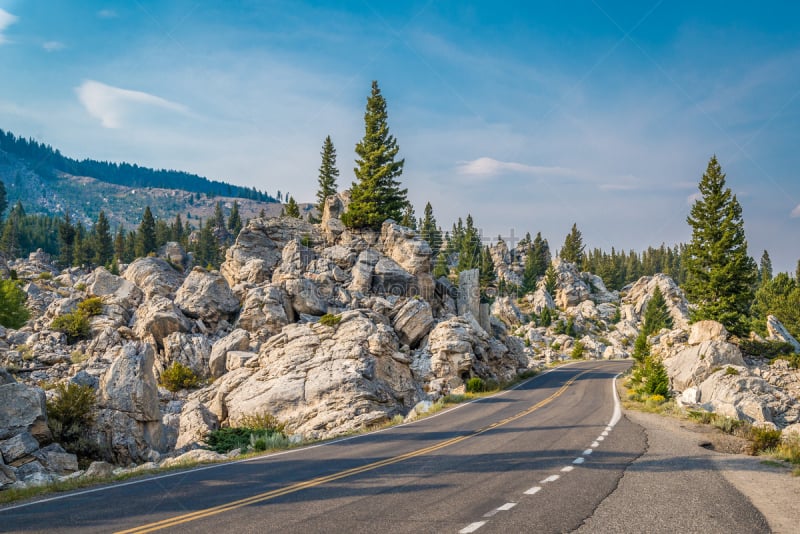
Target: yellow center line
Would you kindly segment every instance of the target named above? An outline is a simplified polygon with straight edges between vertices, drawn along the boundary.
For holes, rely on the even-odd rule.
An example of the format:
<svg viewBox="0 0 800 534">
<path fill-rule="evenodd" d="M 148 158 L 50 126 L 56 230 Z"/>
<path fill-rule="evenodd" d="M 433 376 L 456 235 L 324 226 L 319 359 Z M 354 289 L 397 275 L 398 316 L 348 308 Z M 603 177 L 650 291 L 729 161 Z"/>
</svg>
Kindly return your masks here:
<svg viewBox="0 0 800 534">
<path fill-rule="evenodd" d="M 558 390 L 547 398 L 516 414 L 477 430 L 469 434 L 449 439 L 430 446 L 393 457 L 328 475 L 315 478 L 228 503 L 129 529 L 117 532 L 116 534 L 143 534 L 175 526 L 230 511 L 242 507 L 262 502 L 313 487 L 404 461 L 413 458 L 428 454 L 508 424 L 533 412 L 548 404 L 563 394 L 570 385 L 583 375 L 594 369 L 590 369 L 582 372 L 569 380 Z"/>
</svg>

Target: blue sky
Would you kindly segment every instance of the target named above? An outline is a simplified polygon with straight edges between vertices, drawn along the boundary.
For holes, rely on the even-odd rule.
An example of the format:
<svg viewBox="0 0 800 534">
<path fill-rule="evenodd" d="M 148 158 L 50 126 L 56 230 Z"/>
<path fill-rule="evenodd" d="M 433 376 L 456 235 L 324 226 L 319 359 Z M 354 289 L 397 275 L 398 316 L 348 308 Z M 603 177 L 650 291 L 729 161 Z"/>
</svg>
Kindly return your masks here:
<svg viewBox="0 0 800 534">
<path fill-rule="evenodd" d="M 716 153 L 743 207 L 751 255 L 758 258 L 766 247 L 777 269 L 793 271 L 800 252 L 800 151 L 797 144 L 800 113 L 800 7 L 791 2 L 613 2 L 606 0 L 566 2 L 313 2 L 60 2 L 0 1 L 0 128 L 47 142 L 69 155 L 180 169 L 269 191 L 288 191 L 300 201 L 313 200 L 322 141 L 330 133 L 337 149 L 341 188 L 353 181 L 353 148 L 363 131 L 363 111 L 371 80 L 377 79 L 388 102 L 389 122 L 407 165 L 402 179 L 419 214 L 428 200 L 443 227 L 469 212 L 487 236 L 542 232 L 557 249 L 575 221 L 589 247 L 637 249 L 690 239 L 686 216 L 709 157 Z"/>
</svg>

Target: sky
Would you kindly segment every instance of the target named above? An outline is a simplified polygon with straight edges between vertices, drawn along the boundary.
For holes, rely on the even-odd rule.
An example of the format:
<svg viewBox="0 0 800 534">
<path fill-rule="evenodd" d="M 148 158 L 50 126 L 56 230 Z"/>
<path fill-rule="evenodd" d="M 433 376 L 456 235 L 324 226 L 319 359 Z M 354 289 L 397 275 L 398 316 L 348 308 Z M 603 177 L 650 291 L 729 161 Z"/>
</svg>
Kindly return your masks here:
<svg viewBox="0 0 800 534">
<path fill-rule="evenodd" d="M 794 271 L 800 252 L 800 23 L 800 5 L 793 2 L 665 1 L 620 2 L 605 0 L 555 2 L 367 1 L 312 2 L 228 1 L 43 2 L 0 0 L 0 128 L 58 147 L 65 155 L 183 170 L 273 193 L 288 192 L 299 201 L 314 201 L 323 139 L 330 134 L 337 151 L 340 189 L 353 182 L 354 146 L 363 134 L 363 115 L 372 80 L 377 80 L 388 103 L 389 125 L 406 163 L 402 179 L 419 216 L 429 200 L 443 229 L 470 213 L 487 238 L 513 239 L 539 230 L 557 250 L 575 222 L 588 248 L 636 249 L 689 241 L 692 232 L 685 220 L 710 157 L 716 154 L 742 207 L 750 254 L 757 259 L 768 249 L 775 270 Z"/>
</svg>

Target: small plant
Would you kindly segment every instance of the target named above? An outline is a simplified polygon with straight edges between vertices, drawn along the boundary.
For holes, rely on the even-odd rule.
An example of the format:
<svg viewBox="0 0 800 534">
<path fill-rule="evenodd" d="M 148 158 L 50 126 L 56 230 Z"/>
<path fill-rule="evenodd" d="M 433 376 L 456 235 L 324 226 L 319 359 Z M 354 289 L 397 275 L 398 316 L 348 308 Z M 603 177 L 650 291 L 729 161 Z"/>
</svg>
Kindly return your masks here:
<svg viewBox="0 0 800 534">
<path fill-rule="evenodd" d="M 301 245 L 307 248 L 311 248 L 313 244 L 313 242 L 310 235 L 309 234 L 305 234 L 301 237 L 300 241 Z"/>
<path fill-rule="evenodd" d="M 724 375 L 727 376 L 731 375 L 736 376 L 740 374 L 738 370 L 736 368 L 728 366 L 725 370 Z"/>
<path fill-rule="evenodd" d="M 552 350 L 559 351 L 561 348 L 561 344 L 557 342 L 553 342 L 551 346 Z"/>
<path fill-rule="evenodd" d="M 280 422 L 277 418 L 268 412 L 263 412 L 258 414 L 243 417 L 239 422 L 239 426 L 253 430 L 259 431 L 278 432 L 283 433 L 285 429 L 285 423 Z"/>
<path fill-rule="evenodd" d="M 540 372 L 536 369 L 526 369 L 526 370 L 520 373 L 518 373 L 518 377 L 520 380 L 524 380 L 537 376 Z"/>
<path fill-rule="evenodd" d="M 689 418 L 703 424 L 709 424 L 713 422 L 716 418 L 716 416 L 713 412 L 709 412 L 704 410 L 689 410 L 687 413 Z"/>
<path fill-rule="evenodd" d="M 19 351 L 23 361 L 30 361 L 34 359 L 33 349 L 26 344 L 17 346 L 17 350 Z"/>
<path fill-rule="evenodd" d="M 751 441 L 751 454 L 755 455 L 761 452 L 777 448 L 781 443 L 781 430 L 762 427 L 754 426 L 749 428 L 748 437 Z"/>
<path fill-rule="evenodd" d="M 576 341 L 570 355 L 572 359 L 579 359 L 583 358 L 585 350 L 584 344 L 580 341 Z"/>
<path fill-rule="evenodd" d="M 84 362 L 88 359 L 88 355 L 79 350 L 75 350 L 70 353 L 70 359 L 73 364 L 79 364 Z"/>
<path fill-rule="evenodd" d="M 715 416 L 711 423 L 714 427 L 718 428 L 722 431 L 727 434 L 732 434 L 739 428 L 743 425 L 742 421 L 733 418 L 722 416 Z"/>
<path fill-rule="evenodd" d="M 614 314 L 611 319 L 612 324 L 616 324 L 620 322 L 621 318 L 621 312 L 619 307 L 617 307 Z"/>
<path fill-rule="evenodd" d="M 68 343 L 72 343 L 78 340 L 88 337 L 90 329 L 89 321 L 87 315 L 79 310 L 78 310 L 56 317 L 51 324 L 52 329 L 63 333 L 67 335 Z"/>
<path fill-rule="evenodd" d="M 319 321 L 321 325 L 322 324 L 326 326 L 335 327 L 341 320 L 341 316 L 327 313 L 321 317 Z"/>
<path fill-rule="evenodd" d="M 99 315 L 102 313 L 103 305 L 101 297 L 90 297 L 78 304 L 77 309 L 80 312 L 84 314 L 88 317 L 91 317 Z"/>
<path fill-rule="evenodd" d="M 225 427 L 211 432 L 205 436 L 205 442 L 210 449 L 221 454 L 225 454 L 237 448 L 242 449 L 247 447 L 250 443 L 250 437 L 253 432 L 250 429 L 238 427 Z"/>
<path fill-rule="evenodd" d="M 183 389 L 188 389 L 196 387 L 199 383 L 199 379 L 195 373 L 188 367 L 175 360 L 172 365 L 163 371 L 161 375 L 161 385 L 173 393 Z"/>
<path fill-rule="evenodd" d="M 74 289 L 78 291 L 85 291 L 87 287 L 85 283 L 81 282 L 76 284 L 75 283 Z"/>
<path fill-rule="evenodd" d="M 51 280 L 53 277 L 52 273 L 48 271 L 44 271 L 38 274 L 38 280 Z"/>
<path fill-rule="evenodd" d="M 8 280 L 0 280 L 0 325 L 10 328 L 20 328 L 27 322 L 30 316 L 30 312 L 26 307 L 27 295 L 21 288 L 18 282 L 13 279 Z"/>
<path fill-rule="evenodd" d="M 471 377 L 466 381 L 465 388 L 466 392 L 471 393 L 478 393 L 486 391 L 486 383 L 482 378 L 478 377 Z"/>
<path fill-rule="evenodd" d="M 94 422 L 94 415 L 93 411 L 96 403 L 96 393 L 92 387 L 70 383 L 62 383 L 55 386 L 56 393 L 46 404 L 48 423 L 56 442 L 60 443 L 67 451 L 78 455 L 80 459 L 95 458 L 97 454 L 97 445 L 86 438 L 87 430 Z"/>
</svg>

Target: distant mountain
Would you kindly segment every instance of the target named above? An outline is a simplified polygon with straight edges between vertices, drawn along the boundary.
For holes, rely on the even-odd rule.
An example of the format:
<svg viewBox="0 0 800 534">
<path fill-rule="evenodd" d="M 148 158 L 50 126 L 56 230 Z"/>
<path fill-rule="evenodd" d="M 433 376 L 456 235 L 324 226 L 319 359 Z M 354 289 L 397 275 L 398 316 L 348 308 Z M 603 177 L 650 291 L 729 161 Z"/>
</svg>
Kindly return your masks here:
<svg viewBox="0 0 800 534">
<path fill-rule="evenodd" d="M 128 163 L 103 162 L 89 159 L 79 161 L 62 155 L 59 150 L 31 139 L 27 140 L 0 129 L 0 181 L 4 182 L 8 195 L 9 210 L 19 199 L 27 212 L 58 215 L 69 213 L 74 219 L 89 223 L 95 220 L 100 210 L 104 210 L 112 223 L 121 224 L 129 228 L 138 224 L 145 206 L 149 205 L 157 217 L 170 218 L 179 213 L 196 227 L 198 220 L 210 216 L 217 201 L 222 201 L 226 214 L 234 201 L 238 201 L 242 217 L 254 217 L 263 209 L 267 215 L 278 215 L 282 207 L 273 196 L 255 189 L 238 186 L 175 170 L 157 170 Z"/>
</svg>

